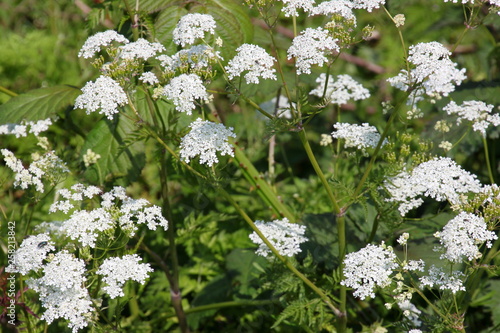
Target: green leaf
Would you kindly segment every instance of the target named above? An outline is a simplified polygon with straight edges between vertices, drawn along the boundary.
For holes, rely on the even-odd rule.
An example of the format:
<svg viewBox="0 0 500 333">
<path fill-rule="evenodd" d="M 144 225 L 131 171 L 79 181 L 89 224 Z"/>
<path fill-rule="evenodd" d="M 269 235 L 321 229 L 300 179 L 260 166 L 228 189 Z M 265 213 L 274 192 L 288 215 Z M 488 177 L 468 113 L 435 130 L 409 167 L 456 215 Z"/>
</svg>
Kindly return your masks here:
<svg viewBox="0 0 500 333">
<path fill-rule="evenodd" d="M 139 6 L 138 10 L 141 11 L 150 13 L 158 11 L 168 6 L 174 6 L 172 5 L 178 2 L 178 0 L 142 0 L 139 2 Z M 128 7 L 134 11 L 135 12 L 137 0 L 127 0 Z"/>
<path fill-rule="evenodd" d="M 125 146 L 126 139 L 133 133 L 136 128 L 135 124 L 130 120 L 125 117 L 118 117 L 111 121 L 104 119 L 100 120 L 90 132 L 87 137 L 82 149 L 82 156 L 90 149 L 101 156 L 96 165 L 90 166 L 85 172 L 85 177 L 90 181 L 95 183 L 102 182 L 111 178 L 124 177 L 130 182 L 134 181 L 139 175 L 145 164 L 144 143 L 140 141 Z"/>
<path fill-rule="evenodd" d="M 67 85 L 63 85 L 46 88 L 36 89 L 12 98 L 6 103 L 0 106 L 0 124 L 13 123 L 19 123 L 23 120 L 28 121 L 35 121 L 49 118 L 70 105 L 72 105 L 77 96 L 81 94 L 80 89 Z"/>
<path fill-rule="evenodd" d="M 235 273 L 233 280 L 238 281 L 239 283 L 241 293 L 247 295 L 251 295 L 255 292 L 258 285 L 257 281 L 258 277 L 263 272 L 269 261 L 263 257 L 258 255 L 253 251 L 242 249 L 235 249 L 226 257 L 226 268 L 229 273 Z"/>
<path fill-rule="evenodd" d="M 156 33 L 154 37 L 160 41 L 165 47 L 168 54 L 171 54 L 177 52 L 177 45 L 173 43 L 173 31 L 181 17 L 187 14 L 189 12 L 184 8 L 176 6 L 172 6 L 165 9 L 159 14 L 154 24 Z"/>
</svg>

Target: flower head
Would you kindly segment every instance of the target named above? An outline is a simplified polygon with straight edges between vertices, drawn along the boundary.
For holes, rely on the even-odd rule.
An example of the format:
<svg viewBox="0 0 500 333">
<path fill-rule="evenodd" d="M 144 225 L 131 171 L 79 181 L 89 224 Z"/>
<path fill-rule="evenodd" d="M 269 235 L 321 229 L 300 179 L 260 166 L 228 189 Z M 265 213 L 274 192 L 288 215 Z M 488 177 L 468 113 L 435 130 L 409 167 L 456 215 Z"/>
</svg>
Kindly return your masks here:
<svg viewBox="0 0 500 333">
<path fill-rule="evenodd" d="M 288 59 L 295 58 L 296 60 L 297 74 L 305 73 L 310 74 L 311 72 L 310 67 L 315 64 L 321 66 L 328 60 L 325 55 L 339 50 L 337 43 L 337 39 L 334 39 L 328 35 L 328 31 L 323 29 L 321 27 L 316 29 L 308 28 L 304 30 L 301 34 L 293 39 L 292 44 L 288 50 Z"/>
<path fill-rule="evenodd" d="M 159 52 L 165 51 L 165 47 L 159 43 L 152 43 L 140 37 L 137 41 L 121 46 L 119 55 L 120 59 L 129 60 L 141 59 L 145 61 L 154 56 Z"/>
<path fill-rule="evenodd" d="M 150 272 L 154 272 L 148 263 L 138 263 L 141 259 L 136 253 L 131 255 L 126 255 L 120 258 L 116 257 L 106 258 L 96 273 L 103 276 L 103 281 L 107 284 L 102 288 L 109 296 L 112 299 L 123 296 L 125 295 L 122 289 L 127 280 L 133 280 L 142 284 L 144 284 L 147 277 Z"/>
<path fill-rule="evenodd" d="M 8 124 L 0 125 L 0 135 L 4 134 L 9 135 L 15 135 L 16 138 L 23 137 L 27 137 L 28 133 L 32 133 L 36 136 L 43 132 L 47 131 L 50 125 L 52 125 L 52 120 L 49 118 L 41 120 L 35 121 L 21 122 L 21 124 Z"/>
<path fill-rule="evenodd" d="M 90 58 L 94 57 L 96 53 L 98 53 L 103 46 L 106 47 L 110 45 L 114 41 L 119 43 L 126 44 L 130 41 L 122 35 L 113 30 L 108 30 L 108 31 L 96 33 L 96 34 L 88 38 L 80 50 L 78 56 L 85 58 Z"/>
<path fill-rule="evenodd" d="M 359 149 L 364 150 L 369 147 L 375 148 L 380 140 L 380 135 L 375 127 L 371 126 L 367 123 L 363 123 L 362 125 L 343 123 L 337 123 L 332 126 L 337 130 L 332 133 L 333 138 L 345 140 L 345 147 L 351 147 Z M 385 138 L 383 144 L 388 143 Z"/>
<path fill-rule="evenodd" d="M 347 20 L 351 20 L 356 26 L 356 17 L 353 12 L 354 4 L 351 0 L 332 0 L 328 1 L 323 1 L 316 7 L 311 12 L 316 15 L 333 15 L 331 14 L 339 15 Z"/>
<path fill-rule="evenodd" d="M 329 76 L 327 89 L 326 90 L 325 98 L 334 104 L 346 104 L 350 99 L 357 100 L 362 100 L 370 97 L 369 91 L 356 81 L 349 75 L 338 75 L 335 80 L 333 76 Z M 320 85 L 315 89 L 309 93 L 316 96 L 322 97 L 325 90 L 326 78 L 326 74 L 322 73 L 316 81 Z"/>
<path fill-rule="evenodd" d="M 305 12 L 309 12 L 313 10 L 313 7 L 315 3 L 315 0 L 282 0 L 283 4 L 282 10 L 284 13 L 286 17 L 292 16 L 296 17 L 299 15 L 297 11 L 297 9 L 302 8 Z"/>
<path fill-rule="evenodd" d="M 244 76 L 247 83 L 252 83 L 259 84 L 259 77 L 266 79 L 272 79 L 276 80 L 275 69 L 272 67 L 274 63 L 275 59 L 271 56 L 262 48 L 258 46 L 250 44 L 244 44 L 236 49 L 238 53 L 228 64 L 225 68 L 228 74 L 230 80 L 246 71 L 248 71 Z"/>
<path fill-rule="evenodd" d="M 217 151 L 222 155 L 226 155 L 235 156 L 232 148 L 228 141 L 229 136 L 230 137 L 236 138 L 232 127 L 226 128 L 224 125 L 208 121 L 204 121 L 200 118 L 199 118 L 190 125 L 191 130 L 187 135 L 182 138 L 180 146 L 181 150 L 180 151 L 181 158 L 187 163 L 192 159 L 198 156 L 200 157 L 199 163 L 211 166 L 219 161 L 217 155 Z"/>
<path fill-rule="evenodd" d="M 457 124 L 460 124 L 462 120 L 473 122 L 473 129 L 480 132 L 484 136 L 486 136 L 486 130 L 489 125 L 498 126 L 500 125 L 500 118 L 499 114 L 491 114 L 494 106 L 485 104 L 484 102 L 471 100 L 473 101 L 464 101 L 461 106 L 452 101 L 442 109 L 450 115 L 457 114 Z"/>
<path fill-rule="evenodd" d="M 287 218 L 280 220 L 275 220 L 271 222 L 257 221 L 256 220 L 255 225 L 264 235 L 282 256 L 288 256 L 290 257 L 301 252 L 300 244 L 309 240 L 304 236 L 305 230 L 305 226 L 291 223 L 290 224 Z M 267 257 L 271 255 L 271 251 L 258 235 L 255 231 L 248 237 L 259 246 L 256 253 L 262 256 Z"/>
<path fill-rule="evenodd" d="M 492 246 L 491 241 L 495 240 L 498 238 L 494 232 L 488 230 L 485 222 L 483 218 L 471 213 L 462 212 L 446 224 L 441 232 L 434 233 L 439 240 L 442 246 L 437 250 L 443 250 L 446 252 L 439 258 L 448 260 L 455 263 L 459 263 L 466 259 L 470 261 L 482 257 L 478 247 L 485 243 L 488 248 Z"/>
<path fill-rule="evenodd" d="M 442 290 L 450 290 L 454 294 L 458 291 L 466 291 L 462 280 L 466 275 L 459 271 L 453 271 L 450 273 L 444 272 L 443 268 L 439 268 L 434 265 L 432 265 L 428 271 L 429 275 L 423 276 L 419 279 L 422 287 L 427 287 L 431 288 L 435 286 Z"/>
<path fill-rule="evenodd" d="M 118 82 L 107 76 L 101 76 L 94 82 L 88 82 L 82 89 L 82 94 L 75 99 L 75 109 L 85 109 L 87 114 L 100 110 L 99 113 L 106 115 L 108 119 L 113 119 L 113 115 L 119 112 L 118 107 L 128 104 L 128 100 L 125 92 Z"/>
<path fill-rule="evenodd" d="M 43 261 L 46 257 L 48 252 L 56 250 L 48 234 L 43 233 L 35 236 L 30 236 L 23 240 L 20 247 L 15 252 L 13 258 L 13 265 L 11 265 L 6 268 L 6 272 L 19 273 L 26 276 L 31 271 L 37 271 L 42 267 Z"/>
<path fill-rule="evenodd" d="M 384 244 L 378 246 L 369 244 L 357 252 L 350 253 L 345 256 L 344 265 L 344 279 L 341 284 L 355 289 L 353 295 L 361 299 L 369 297 L 374 298 L 375 296 L 374 291 L 376 287 L 387 287 L 392 281 L 390 277 L 394 269 L 398 266 L 396 262 L 396 256 L 391 248 L 387 248 Z"/>
<path fill-rule="evenodd" d="M 179 112 L 184 112 L 189 115 L 191 115 L 193 110 L 196 108 L 195 101 L 197 99 L 208 101 L 209 97 L 203 84 L 203 82 L 200 77 L 195 74 L 182 74 L 173 78 L 169 84 L 164 87 L 163 93 L 167 98 L 173 102 Z"/>
<path fill-rule="evenodd" d="M 446 200 L 453 204 L 459 203 L 459 194 L 471 192 L 477 193 L 481 190 L 481 185 L 475 176 L 464 170 L 452 160 L 448 158 L 439 157 L 429 161 L 422 163 L 413 169 L 412 173 L 403 172 L 396 176 L 389 179 L 384 183 L 391 196 L 387 201 L 392 202 L 400 202 L 399 210 L 402 216 L 412 209 L 420 206 L 424 201 L 418 196 L 424 196 L 432 198 L 438 201 L 442 201 Z"/>
<path fill-rule="evenodd" d="M 197 38 L 203 38 L 206 32 L 213 34 L 215 33 L 214 28 L 215 30 L 216 25 L 215 21 L 211 15 L 206 14 L 192 13 L 184 16 L 180 19 L 176 27 L 173 32 L 174 42 L 179 45 L 184 46 L 193 44 Z"/>
</svg>

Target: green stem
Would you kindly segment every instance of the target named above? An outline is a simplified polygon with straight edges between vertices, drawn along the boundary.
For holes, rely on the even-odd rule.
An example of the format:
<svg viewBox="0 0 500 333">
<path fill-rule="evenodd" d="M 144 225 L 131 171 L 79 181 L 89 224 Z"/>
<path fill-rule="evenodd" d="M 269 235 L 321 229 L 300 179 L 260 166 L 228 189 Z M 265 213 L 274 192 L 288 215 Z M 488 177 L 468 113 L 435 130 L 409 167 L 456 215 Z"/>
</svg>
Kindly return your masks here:
<svg viewBox="0 0 500 333">
<path fill-rule="evenodd" d="M 485 136 L 482 136 L 483 143 L 484 147 L 486 163 L 488 171 L 488 173 L 491 184 L 495 184 L 495 182 L 491 166 L 491 162 L 490 162 L 488 146 L 487 141 Z"/>
<path fill-rule="evenodd" d="M 2 86 L 0 86 L 0 92 L 1 92 L 7 95 L 12 97 L 16 97 L 18 94 Z"/>
<path fill-rule="evenodd" d="M 255 306 L 256 307 L 275 303 L 278 301 L 268 300 L 249 300 L 247 301 L 231 301 L 216 303 L 205 305 L 199 306 L 185 310 L 185 313 L 188 315 L 194 313 L 217 309 L 232 307 Z M 170 314 L 164 318 L 169 318 L 175 316 L 174 314 Z"/>
<path fill-rule="evenodd" d="M 293 264 L 280 254 L 278 251 L 259 229 L 257 227 L 249 216 L 245 213 L 231 196 L 223 189 L 219 187 L 219 192 L 230 202 L 237 211 L 262 240 L 270 250 L 280 261 L 284 263 L 286 267 L 308 286 L 322 299 L 333 312 L 337 317 L 341 317 L 345 315 L 335 307 L 332 303 L 330 299 L 326 294 L 304 275 L 293 266 Z"/>
</svg>

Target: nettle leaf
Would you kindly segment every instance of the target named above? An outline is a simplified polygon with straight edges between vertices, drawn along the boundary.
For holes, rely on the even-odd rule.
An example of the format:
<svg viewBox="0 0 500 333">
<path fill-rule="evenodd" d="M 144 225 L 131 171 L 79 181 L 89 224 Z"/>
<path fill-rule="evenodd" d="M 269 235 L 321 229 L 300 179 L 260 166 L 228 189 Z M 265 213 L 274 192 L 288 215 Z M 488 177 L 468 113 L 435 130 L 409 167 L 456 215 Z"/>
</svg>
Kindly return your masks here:
<svg viewBox="0 0 500 333">
<path fill-rule="evenodd" d="M 0 124 L 13 123 L 19 123 L 24 120 L 27 121 L 35 121 L 49 118 L 70 105 L 72 105 L 77 96 L 81 94 L 80 89 L 67 85 L 62 85 L 46 88 L 36 89 L 26 93 L 14 97 L 4 104 L 0 106 Z"/>
<path fill-rule="evenodd" d="M 90 166 L 85 172 L 85 177 L 90 181 L 95 183 L 113 178 L 126 177 L 128 182 L 134 181 L 139 175 L 145 164 L 144 146 L 144 142 L 138 141 L 131 144 L 126 144 L 127 138 L 135 132 L 136 127 L 133 122 L 125 117 L 117 117 L 112 121 L 105 119 L 100 120 L 89 133 L 82 148 L 82 156 L 90 149 L 101 156 L 96 165 Z"/>
</svg>

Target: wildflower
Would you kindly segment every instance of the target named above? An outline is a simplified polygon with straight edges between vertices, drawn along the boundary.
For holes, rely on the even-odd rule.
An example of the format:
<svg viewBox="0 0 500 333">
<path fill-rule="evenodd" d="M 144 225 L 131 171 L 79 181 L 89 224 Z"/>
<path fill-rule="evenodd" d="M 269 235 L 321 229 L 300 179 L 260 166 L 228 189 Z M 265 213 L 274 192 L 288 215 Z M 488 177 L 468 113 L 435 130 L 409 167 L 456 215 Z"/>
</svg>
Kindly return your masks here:
<svg viewBox="0 0 500 333">
<path fill-rule="evenodd" d="M 312 12 L 315 15 L 333 15 L 331 14 L 339 15 L 344 18 L 353 22 L 354 26 L 356 26 L 356 17 L 353 12 L 354 4 L 351 0 L 331 0 L 329 1 L 325 1 L 321 2 L 318 6 L 313 9 Z"/>
<path fill-rule="evenodd" d="M 157 59 L 160 60 L 161 65 L 166 73 L 175 73 L 176 70 L 181 70 L 181 73 L 190 72 L 196 74 L 201 74 L 203 69 L 208 68 L 211 64 L 215 63 L 218 59 L 222 59 L 219 52 L 208 46 L 203 44 L 201 45 L 195 45 L 188 49 L 181 50 L 172 56 L 171 57 L 164 55 L 158 56 Z"/>
<path fill-rule="evenodd" d="M 369 12 L 380 7 L 380 5 L 381 5 L 385 4 L 385 0 L 353 0 L 353 8 L 360 9 L 365 9 Z"/>
<path fill-rule="evenodd" d="M 407 240 L 409 239 L 409 233 L 404 233 L 398 238 L 397 242 L 401 245 L 403 246 L 407 244 Z"/>
<path fill-rule="evenodd" d="M 296 17 L 299 15 L 297 11 L 297 9 L 301 8 L 306 12 L 311 12 L 315 3 L 315 0 L 282 0 L 283 4 L 282 10 L 284 13 L 286 17 L 288 17 L 292 16 Z"/>
<path fill-rule="evenodd" d="M 30 236 L 23 240 L 20 247 L 15 252 L 13 256 L 13 265 L 9 265 L 6 269 L 6 272 L 19 273 L 26 276 L 30 271 L 37 271 L 42 267 L 43 261 L 46 257 L 48 252 L 56 250 L 55 248 L 50 240 L 50 236 L 46 233 L 42 233 L 35 236 Z"/>
<path fill-rule="evenodd" d="M 141 259 L 137 254 L 126 255 L 120 258 L 116 257 L 106 258 L 99 268 L 96 273 L 103 276 L 103 282 L 107 284 L 102 288 L 109 296 L 112 299 L 124 296 L 124 293 L 122 289 L 127 280 L 133 280 L 142 284 L 144 284 L 145 280 L 148 276 L 148 273 L 153 272 L 153 270 L 148 263 L 138 263 Z"/>
<path fill-rule="evenodd" d="M 469 260 L 479 259 L 482 255 L 478 247 L 486 242 L 486 247 L 491 248 L 491 241 L 498 238 L 493 231 L 488 231 L 487 226 L 483 218 L 471 213 L 462 212 L 446 224 L 441 232 L 437 232 L 433 235 L 438 238 L 442 246 L 436 249 L 445 251 L 440 258 L 456 263 L 462 262 L 465 258 Z"/>
<path fill-rule="evenodd" d="M 271 222 L 255 221 L 255 225 L 276 249 L 282 256 L 288 256 L 290 257 L 301 252 L 300 244 L 309 240 L 304 236 L 305 230 L 305 226 L 296 224 L 289 223 L 288 219 L 286 218 L 280 220 L 274 220 Z M 272 253 L 266 244 L 262 240 L 255 231 L 248 237 L 256 244 L 260 246 L 255 253 L 265 257 L 269 257 Z"/>
<path fill-rule="evenodd" d="M 203 121 L 199 118 L 190 125 L 191 130 L 187 135 L 182 138 L 180 146 L 180 154 L 183 161 L 189 163 L 192 158 L 199 156 L 200 158 L 199 164 L 206 164 L 211 167 L 215 163 L 219 162 L 217 155 L 218 151 L 222 156 L 226 155 L 235 156 L 232 148 L 228 141 L 229 136 L 230 137 L 236 138 L 232 127 L 227 128 L 223 125 L 208 121 Z"/>
<path fill-rule="evenodd" d="M 440 120 L 438 121 L 437 121 L 434 127 L 435 130 L 444 133 L 446 133 L 450 131 L 450 128 L 451 124 L 450 124 L 445 120 Z"/>
<path fill-rule="evenodd" d="M 244 72 L 248 71 L 244 76 L 247 83 L 259 84 L 259 77 L 266 79 L 272 79 L 276 80 L 275 69 L 272 67 L 274 63 L 275 59 L 271 56 L 262 48 L 258 46 L 250 44 L 244 44 L 236 49 L 238 53 L 228 64 L 225 68 L 228 74 L 228 78 L 231 79 L 240 75 Z"/>
<path fill-rule="evenodd" d="M 323 146 L 327 146 L 331 144 L 332 144 L 333 140 L 331 135 L 325 134 L 321 134 L 321 138 L 320 145 Z"/>
<path fill-rule="evenodd" d="M 408 72 L 404 69 L 395 77 L 389 78 L 388 81 L 391 85 L 406 92 L 410 87 L 414 88 L 407 103 L 409 105 L 413 105 L 425 98 L 422 97 L 424 93 L 433 98 L 443 96 L 447 96 L 455 89 L 455 85 L 459 85 L 466 78 L 465 73 L 465 69 L 459 70 L 455 67 L 458 66 L 448 58 L 452 54 L 443 45 L 437 42 L 431 42 L 427 43 L 421 43 L 410 46 L 408 62 L 415 67 Z"/>
<path fill-rule="evenodd" d="M 453 271 L 449 273 L 444 272 L 443 268 L 439 268 L 434 265 L 432 265 L 428 272 L 430 275 L 423 276 L 419 279 L 421 283 L 422 288 L 427 286 L 431 288 L 435 286 L 442 290 L 450 290 L 454 295 L 458 290 L 466 291 L 462 280 L 466 275 L 459 271 Z"/>
<path fill-rule="evenodd" d="M 481 187 L 480 183 L 475 176 L 464 170 L 452 160 L 448 158 L 439 157 L 429 161 L 422 163 L 413 169 L 412 173 L 403 172 L 396 176 L 388 179 L 384 184 L 391 196 L 387 201 L 392 202 L 400 202 L 399 210 L 402 216 L 412 209 L 420 206 L 424 201 L 418 196 L 423 196 L 430 197 L 438 201 L 442 201 L 446 200 L 453 204 L 459 203 L 459 194 L 471 192 L 477 193 Z"/>
<path fill-rule="evenodd" d="M 421 326 L 422 322 L 419 320 L 419 316 L 422 312 L 413 304 L 408 300 L 404 300 L 406 301 L 399 302 L 397 303 L 399 307 L 402 311 L 404 316 L 410 321 L 411 321 L 414 326 Z"/>
<path fill-rule="evenodd" d="M 298 36 L 293 39 L 292 44 L 288 50 L 288 59 L 295 57 L 296 60 L 297 74 L 308 73 L 306 74 L 311 74 L 310 67 L 315 64 L 321 66 L 328 60 L 325 55 L 325 54 L 333 52 L 338 52 L 339 48 L 337 44 L 337 39 L 334 39 L 328 35 L 328 32 L 320 27 L 316 29 L 308 28 L 305 30 Z"/>
<path fill-rule="evenodd" d="M 50 212 L 62 211 L 66 214 L 73 210 L 69 219 L 63 221 L 60 229 L 62 233 L 74 240 L 78 241 L 82 246 L 94 247 L 98 238 L 103 232 L 112 230 L 118 227 L 123 231 L 127 231 L 128 235 L 133 236 L 138 229 L 137 225 L 145 223 L 150 230 L 156 230 L 157 226 L 161 226 L 166 230 L 168 227 L 168 221 L 162 216 L 160 207 L 150 205 L 149 201 L 142 199 L 135 200 L 127 196 L 123 187 L 114 187 L 111 191 L 104 193 L 98 188 L 94 186 L 85 187 L 81 184 L 75 184 L 70 190 L 66 189 L 59 190 L 58 194 L 64 199 L 54 202 L 49 209 Z M 74 209 L 80 206 L 85 197 L 90 199 L 101 194 L 101 206 L 90 210 L 80 209 Z"/>
<path fill-rule="evenodd" d="M 182 17 L 179 21 L 176 27 L 173 32 L 173 36 L 174 42 L 178 45 L 184 46 L 189 45 L 194 43 L 196 38 L 203 38 L 206 31 L 212 34 L 216 33 L 214 30 L 216 26 L 215 21 L 211 15 L 205 14 L 194 13 L 192 14 L 188 14 Z"/>
<path fill-rule="evenodd" d="M 396 14 L 393 19 L 396 27 L 398 27 L 398 28 L 404 25 L 405 23 L 405 16 L 402 14 Z"/>
<path fill-rule="evenodd" d="M 494 106 L 485 104 L 484 102 L 471 100 L 473 101 L 464 101 L 461 105 L 457 105 L 454 101 L 452 101 L 442 109 L 450 115 L 457 114 L 457 125 L 461 123 L 463 119 L 473 122 L 473 129 L 481 133 L 484 138 L 486 135 L 486 130 L 489 125 L 498 126 L 500 125 L 500 116 L 497 114 L 491 114 Z"/>
<path fill-rule="evenodd" d="M 50 324 L 54 319 L 63 318 L 69 321 L 69 327 L 75 332 L 82 328 L 87 327 L 93 310 L 91 301 L 87 290 L 84 286 L 86 281 L 85 274 L 85 264 L 83 260 L 75 258 L 66 251 L 62 251 L 55 254 L 51 261 L 43 266 L 43 276 L 36 279 L 28 279 L 27 283 L 29 287 L 39 294 L 39 298 L 46 312 L 40 318 Z"/>
<path fill-rule="evenodd" d="M 37 192 L 44 193 L 44 185 L 42 179 L 42 177 L 54 185 L 64 173 L 70 173 L 64 162 L 57 157 L 53 151 L 46 152 L 43 156 L 34 155 L 34 160 L 27 169 L 23 166 L 23 162 L 15 157 L 15 155 L 10 151 L 6 149 L 2 149 L 0 151 L 4 157 L 6 164 L 15 174 L 14 186 L 26 189 L 33 184 L 36 188 Z"/>
<path fill-rule="evenodd" d="M 119 58 L 126 60 L 130 60 L 141 59 L 145 61 L 154 56 L 158 53 L 166 50 L 164 46 L 159 43 L 152 43 L 140 37 L 137 41 L 121 46 L 120 49 Z"/>
<path fill-rule="evenodd" d="M 404 270 L 411 271 L 419 271 L 423 272 L 425 267 L 425 262 L 421 259 L 417 260 L 419 261 L 414 260 L 410 260 L 402 267 Z"/>
<path fill-rule="evenodd" d="M 163 94 L 167 99 L 171 100 L 179 112 L 184 112 L 188 115 L 191 115 L 196 106 L 195 105 L 195 99 L 200 99 L 208 102 L 209 97 L 200 77 L 194 74 L 182 74 L 172 79 L 170 83 L 164 87 Z"/>
<path fill-rule="evenodd" d="M 15 135 L 17 138 L 22 137 L 26 137 L 28 134 L 28 132 L 33 134 L 37 136 L 41 133 L 47 131 L 49 126 L 52 125 L 52 120 L 49 118 L 41 120 L 35 121 L 22 122 L 22 124 L 8 124 L 0 125 L 0 135 L 4 134 L 9 135 Z"/>
<path fill-rule="evenodd" d="M 337 123 L 332 126 L 337 130 L 334 132 L 332 132 L 332 137 L 338 139 L 344 139 L 345 141 L 344 145 L 348 148 L 356 148 L 364 151 L 367 147 L 375 148 L 380 140 L 380 135 L 375 127 L 371 126 L 365 122 L 361 126 L 356 124 L 341 123 Z M 388 142 L 385 138 L 382 145 L 384 145 Z"/>
<path fill-rule="evenodd" d="M 453 147 L 452 143 L 451 143 L 448 141 L 444 141 L 440 142 L 440 143 L 438 147 L 443 149 L 446 152 L 452 149 Z"/>
<path fill-rule="evenodd" d="M 344 261 L 344 275 L 345 279 L 340 284 L 355 289 L 353 295 L 361 299 L 365 299 L 368 297 L 375 298 L 374 291 L 376 287 L 387 287 L 392 281 L 390 276 L 397 267 L 396 256 L 391 247 L 386 247 L 383 243 L 379 246 L 370 244 L 358 251 L 346 255 Z"/>
<path fill-rule="evenodd" d="M 100 154 L 97 154 L 90 149 L 87 149 L 87 151 L 85 155 L 83 155 L 83 159 L 85 167 L 88 167 L 93 164 L 97 163 L 98 159 L 102 158 L 101 157 Z"/>
<path fill-rule="evenodd" d="M 109 120 L 113 119 L 113 115 L 119 112 L 118 107 L 128 104 L 127 96 L 118 82 L 107 76 L 101 76 L 94 82 L 87 82 L 85 86 L 82 89 L 82 94 L 75 99 L 75 109 L 85 109 L 87 114 L 94 112 L 100 109 L 99 113 L 106 115 Z"/>
<path fill-rule="evenodd" d="M 326 74 L 322 73 L 315 81 L 320 84 L 316 89 L 312 90 L 309 94 L 321 97 L 325 94 L 325 99 L 334 104 L 345 104 L 349 99 L 358 100 L 362 100 L 370 97 L 369 91 L 353 79 L 348 75 L 338 75 L 335 80 L 333 76 L 329 76 L 327 89 L 325 93 Z"/>
<path fill-rule="evenodd" d="M 82 47 L 79 52 L 78 57 L 82 57 L 86 59 L 94 57 L 96 53 L 98 53 L 103 46 L 106 47 L 110 45 L 114 41 L 119 43 L 126 44 L 130 41 L 122 35 L 113 30 L 108 30 L 108 31 L 96 33 L 96 34 L 88 38 Z"/>
</svg>

